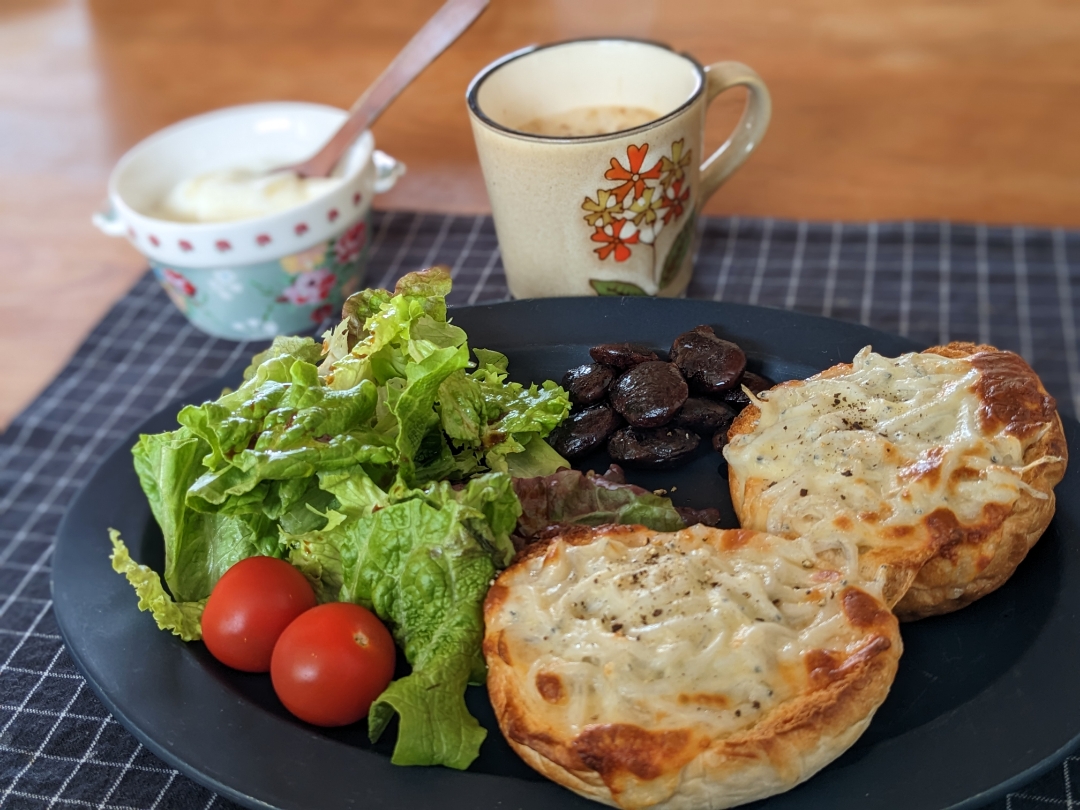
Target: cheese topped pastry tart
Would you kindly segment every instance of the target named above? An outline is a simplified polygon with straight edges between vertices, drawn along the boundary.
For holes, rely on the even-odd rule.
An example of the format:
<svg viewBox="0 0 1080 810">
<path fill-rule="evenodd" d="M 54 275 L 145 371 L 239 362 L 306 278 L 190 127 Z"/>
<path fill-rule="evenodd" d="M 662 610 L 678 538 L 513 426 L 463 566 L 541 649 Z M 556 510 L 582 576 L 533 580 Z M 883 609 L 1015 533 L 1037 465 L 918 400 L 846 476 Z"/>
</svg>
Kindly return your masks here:
<svg viewBox="0 0 1080 810">
<path fill-rule="evenodd" d="M 486 598 L 484 652 L 489 670 L 487 686 L 502 732 L 518 754 L 540 773 L 584 796 L 621 808 L 723 809 L 785 791 L 814 774 L 849 747 L 862 733 L 893 682 L 901 647 L 897 621 L 871 584 L 853 585 L 857 563 L 853 549 L 785 539 L 745 530 L 721 530 L 697 525 L 675 533 L 658 533 L 640 526 L 577 527 L 527 548 L 497 579 Z"/>
<path fill-rule="evenodd" d="M 863 576 L 885 579 L 885 596 L 902 620 L 955 611 L 1000 586 L 1009 577 L 1052 519 L 1055 503 L 1053 489 L 1064 473 L 1068 451 L 1055 403 L 1031 368 L 1018 355 L 983 345 L 954 343 L 894 358 L 883 357 L 864 347 L 850 364 L 840 364 L 806 380 L 784 383 L 758 395 L 732 425 L 724 454 L 729 466 L 729 483 L 734 509 L 744 527 L 788 536 L 829 537 L 840 533 L 854 540 L 860 551 Z"/>
</svg>

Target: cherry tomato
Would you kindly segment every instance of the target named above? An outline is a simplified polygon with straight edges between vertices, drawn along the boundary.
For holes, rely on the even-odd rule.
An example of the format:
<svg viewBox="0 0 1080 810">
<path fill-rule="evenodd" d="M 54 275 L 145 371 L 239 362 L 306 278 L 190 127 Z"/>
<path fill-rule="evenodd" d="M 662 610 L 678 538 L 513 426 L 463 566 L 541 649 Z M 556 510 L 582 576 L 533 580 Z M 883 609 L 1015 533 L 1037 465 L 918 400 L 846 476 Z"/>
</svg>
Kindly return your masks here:
<svg viewBox="0 0 1080 810">
<path fill-rule="evenodd" d="M 313 588 L 298 570 L 285 561 L 269 557 L 257 556 L 241 560 L 227 570 L 212 590 L 201 619 L 203 641 L 213 656 L 227 666 L 247 672 L 266 672 L 270 670 L 272 653 L 279 636 L 294 619 L 317 604 Z"/>
<path fill-rule="evenodd" d="M 366 716 L 372 703 L 386 688 L 393 676 L 396 652 L 390 632 L 371 611 L 352 603 L 327 603 L 319 606 L 301 615 L 286 628 L 274 649 L 271 666 L 271 676 L 275 692 L 287 709 L 302 720 L 319 726 L 339 726 L 351 724 Z"/>
</svg>

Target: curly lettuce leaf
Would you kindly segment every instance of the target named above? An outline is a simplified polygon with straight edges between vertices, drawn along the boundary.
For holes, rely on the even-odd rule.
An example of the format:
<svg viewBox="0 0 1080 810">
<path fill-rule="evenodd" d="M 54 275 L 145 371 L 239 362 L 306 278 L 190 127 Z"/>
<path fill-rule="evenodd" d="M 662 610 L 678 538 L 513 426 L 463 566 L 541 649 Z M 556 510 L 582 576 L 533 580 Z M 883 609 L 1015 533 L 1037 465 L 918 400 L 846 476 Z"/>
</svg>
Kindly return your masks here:
<svg viewBox="0 0 1080 810">
<path fill-rule="evenodd" d="M 363 378 L 373 380 L 382 385 L 394 377 L 404 377 L 408 362 L 421 360 L 434 350 L 465 345 L 465 332 L 447 322 L 445 297 L 451 288 L 450 272 L 446 267 L 438 266 L 420 272 L 407 274 L 399 280 L 392 296 L 382 291 L 367 290 L 353 295 L 344 303 L 342 324 L 327 335 L 327 357 L 319 371 L 332 388 L 350 388 Z"/>
<path fill-rule="evenodd" d="M 334 530 L 347 519 L 346 515 L 330 509 L 323 517 L 325 524 L 321 529 L 294 536 L 283 533 L 283 541 L 288 561 L 304 574 L 313 587 L 319 604 L 341 601 L 343 578 L 343 565 Z"/>
<path fill-rule="evenodd" d="M 570 465 L 550 448 L 542 448 L 532 440 L 545 437 L 568 415 L 570 408 L 568 394 L 553 382 L 527 386 L 507 381 L 507 357 L 497 352 L 477 349 L 478 368 L 473 372 L 457 371 L 441 383 L 436 405 L 443 434 L 448 437 L 458 474 L 462 477 L 487 469 L 516 475 L 523 474 L 542 475 Z"/>
<path fill-rule="evenodd" d="M 462 369 L 458 369 L 446 377 L 440 384 L 437 395 L 437 406 L 441 427 L 446 436 L 462 445 L 479 445 L 485 423 L 485 401 L 481 386 Z"/>
<path fill-rule="evenodd" d="M 552 381 L 526 386 L 508 380 L 506 356 L 490 350 L 477 349 L 478 367 L 470 377 L 477 385 L 484 403 L 483 416 L 487 424 L 482 431 L 480 438 L 485 466 L 495 471 L 508 472 L 508 456 L 524 452 L 535 437 L 544 438 L 570 413 L 569 394 Z M 562 459 L 560 466 L 570 466 Z M 548 462 L 555 462 L 548 453 Z M 558 467 L 544 471 L 551 472 Z"/>
<path fill-rule="evenodd" d="M 491 557 L 462 528 L 453 509 L 435 509 L 419 500 L 411 500 L 372 515 L 365 565 L 355 567 L 357 595 L 369 594 L 377 614 L 389 621 L 413 668 L 412 673 L 391 686 L 373 705 L 369 720 L 371 739 L 377 740 L 395 711 L 401 718 L 393 759 L 396 764 L 439 764 L 462 769 L 476 757 L 486 733 L 465 707 L 464 692 L 470 676 L 480 678 L 483 672 L 479 651 L 483 635 L 481 604 L 495 570 Z M 392 576 L 375 578 L 364 574 L 380 568 Z M 400 538 L 412 533 L 412 541 L 392 542 L 391 535 Z"/>
<path fill-rule="evenodd" d="M 422 483 L 421 477 L 431 481 L 434 476 L 430 470 L 425 476 L 417 476 L 418 455 L 428 435 L 439 426 L 439 418 L 434 409 L 440 385 L 445 379 L 455 371 L 466 367 L 469 361 L 467 347 L 447 347 L 433 352 L 421 361 L 412 363 L 407 367 L 405 384 L 400 394 L 390 405 L 390 412 L 398 419 L 397 447 L 399 452 L 398 465 L 398 478 L 408 485 Z"/>
<path fill-rule="evenodd" d="M 406 274 L 396 283 L 394 295 L 415 296 L 430 299 L 433 309 L 438 308 L 441 299 L 443 317 L 445 321 L 445 297 L 449 295 L 452 287 L 451 270 L 445 265 L 437 265 L 423 271 Z"/>
<path fill-rule="evenodd" d="M 207 599 L 185 602 L 176 602 L 165 592 L 158 574 L 148 567 L 137 563 L 132 559 L 117 530 L 109 528 L 109 534 L 113 549 L 110 555 L 113 569 L 126 577 L 135 590 L 139 598 L 138 606 L 141 611 L 150 611 L 159 629 L 168 630 L 185 641 L 201 640 L 201 616 Z"/>
<path fill-rule="evenodd" d="M 476 640 L 474 633 L 462 633 L 457 635 L 447 634 L 441 639 L 443 646 L 430 664 L 392 683 L 372 705 L 369 715 L 369 732 L 373 742 L 379 738 L 395 713 L 400 717 L 397 742 L 391 760 L 395 765 L 428 765 L 437 764 L 460 770 L 466 769 L 477 756 L 487 732 L 468 711 L 463 696 L 469 680 L 470 671 L 468 654 Z"/>
<path fill-rule="evenodd" d="M 289 382 L 268 407 L 253 409 L 252 402 L 242 403 L 243 416 L 223 415 L 220 402 L 184 407 L 177 419 L 215 450 L 205 461 L 208 469 L 191 484 L 186 504 L 197 511 L 239 513 L 266 510 L 265 503 L 272 488 L 260 486 L 263 482 L 310 478 L 320 471 L 368 465 L 372 474 L 388 474 L 395 457 L 390 440 L 368 428 L 376 408 L 377 393 L 371 381 L 362 381 L 353 389 L 334 391 L 322 386 L 314 366 L 299 359 L 292 364 Z M 282 513 L 293 504 L 286 499 L 281 506 Z M 265 386 L 253 392 L 259 398 Z"/>
<path fill-rule="evenodd" d="M 320 472 L 352 468 L 360 465 L 368 469 L 365 474 L 383 478 L 392 470 L 395 452 L 379 435 L 364 432 L 334 436 L 324 442 L 314 438 L 301 446 L 287 450 L 266 450 L 244 451 L 234 458 L 234 463 L 220 471 L 205 473 L 191 485 L 187 498 L 187 505 L 201 512 L 230 511 L 230 506 L 261 504 L 270 488 L 255 490 L 262 483 L 269 480 L 306 479 Z"/>
<path fill-rule="evenodd" d="M 242 378 L 245 383 L 257 376 L 259 368 L 268 362 L 277 358 L 299 359 L 312 364 L 317 364 L 323 355 L 323 347 L 310 337 L 290 336 L 279 336 L 274 338 L 270 347 L 255 355 L 243 373 Z"/>
<path fill-rule="evenodd" d="M 528 478 L 546 476 L 554 473 L 562 469 L 569 469 L 569 463 L 543 438 L 538 434 L 534 434 L 525 444 L 522 452 L 505 456 L 507 471 L 513 478 Z"/>
<path fill-rule="evenodd" d="M 193 601 L 206 598 L 222 574 L 240 559 L 257 554 L 274 555 L 277 551 L 276 528 L 272 520 L 260 513 L 240 515 L 199 513 L 186 507 L 187 493 L 202 468 L 199 460 L 207 445 L 183 427 L 175 432 L 141 436 L 132 451 L 135 468 L 142 487 L 163 534 L 165 549 L 165 580 L 174 596 L 181 601 Z"/>
<path fill-rule="evenodd" d="M 324 528 L 327 524 L 326 512 L 338 503 L 333 494 L 322 489 L 318 483 L 318 479 L 295 479 L 277 483 L 277 492 L 280 499 L 279 504 L 275 505 L 268 504 L 267 515 L 276 518 L 282 531 L 291 534 L 299 534 Z M 287 497 L 281 497 L 288 490 L 294 490 L 287 493 Z M 276 510 L 276 514 L 271 509 L 272 505 Z"/>
</svg>

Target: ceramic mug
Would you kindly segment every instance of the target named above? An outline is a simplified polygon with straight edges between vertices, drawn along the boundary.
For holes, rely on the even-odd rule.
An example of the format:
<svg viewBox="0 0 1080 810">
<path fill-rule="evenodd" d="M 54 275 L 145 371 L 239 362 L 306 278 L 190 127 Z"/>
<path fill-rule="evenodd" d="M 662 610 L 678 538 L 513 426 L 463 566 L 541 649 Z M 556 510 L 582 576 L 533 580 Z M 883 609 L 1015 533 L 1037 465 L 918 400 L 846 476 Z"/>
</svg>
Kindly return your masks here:
<svg viewBox="0 0 1080 810">
<path fill-rule="evenodd" d="M 373 195 L 391 189 L 405 166 L 375 149 L 370 131 L 363 134 L 333 170 L 341 184 L 304 203 L 266 216 L 216 223 L 177 222 L 154 216 L 155 209 L 170 189 L 183 179 L 223 168 L 287 165 L 313 155 L 346 118 L 344 110 L 309 103 L 277 102 L 231 107 L 184 120 L 145 139 L 123 156 L 109 178 L 109 209 L 92 220 L 107 235 L 124 236 L 143 254 L 172 301 L 196 327 L 215 336 L 241 340 L 310 332 L 326 319 L 336 316 L 345 297 L 361 285 L 366 267 L 370 213 Z"/>
<path fill-rule="evenodd" d="M 721 62 L 704 67 L 691 57 L 654 42 L 608 38 L 565 42 L 520 50 L 489 65 L 470 84 L 466 99 L 510 291 L 517 298 L 577 295 L 680 295 L 690 282 L 696 235 L 696 217 L 703 204 L 757 147 L 769 123 L 772 102 L 765 84 L 753 70 L 737 62 Z M 645 123 L 608 134 L 552 136 L 522 130 L 529 122 L 587 109 L 601 112 L 611 107 L 652 111 Z M 701 164 L 706 107 L 718 94 L 738 85 L 749 89 L 748 101 L 736 129 L 723 145 Z"/>
</svg>

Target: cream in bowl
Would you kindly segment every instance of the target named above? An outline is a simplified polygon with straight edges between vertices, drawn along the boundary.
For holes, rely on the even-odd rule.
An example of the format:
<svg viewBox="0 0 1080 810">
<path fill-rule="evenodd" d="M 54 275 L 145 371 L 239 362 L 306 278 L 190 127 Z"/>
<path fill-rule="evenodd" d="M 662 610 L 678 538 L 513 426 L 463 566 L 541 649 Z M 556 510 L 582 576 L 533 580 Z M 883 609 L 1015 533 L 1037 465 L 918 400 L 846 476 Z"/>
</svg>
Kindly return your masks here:
<svg viewBox="0 0 1080 810">
<path fill-rule="evenodd" d="M 339 309 L 344 297 L 361 284 L 367 260 L 370 211 L 374 195 L 390 189 L 405 167 L 376 149 L 370 132 L 365 132 L 341 159 L 332 176 L 314 183 L 294 177 L 280 187 L 272 169 L 297 162 L 315 153 L 345 119 L 345 111 L 317 104 L 279 102 L 227 108 L 182 121 L 147 138 L 124 155 L 109 178 L 109 212 L 94 217 L 95 224 L 108 235 L 125 236 L 145 257 L 172 300 L 197 328 L 216 336 L 240 340 L 309 331 Z"/>
<path fill-rule="evenodd" d="M 183 180 L 171 189 L 152 212 L 157 218 L 182 222 L 226 222 L 265 216 L 298 206 L 324 195 L 342 184 L 342 177 L 301 177 L 294 172 L 269 169 L 234 168 L 207 172 Z"/>
</svg>

